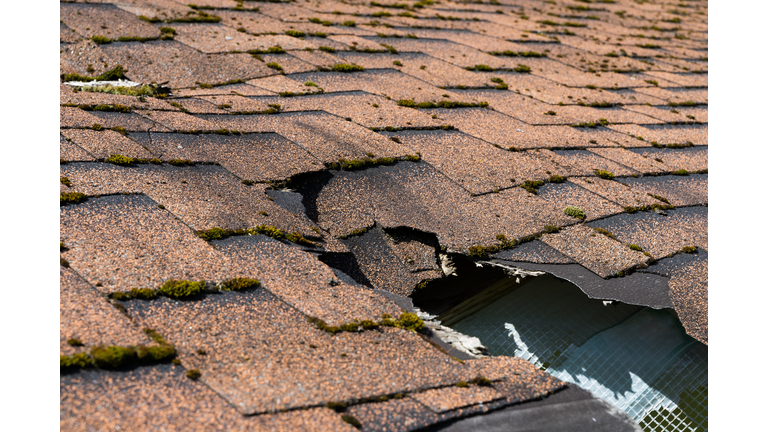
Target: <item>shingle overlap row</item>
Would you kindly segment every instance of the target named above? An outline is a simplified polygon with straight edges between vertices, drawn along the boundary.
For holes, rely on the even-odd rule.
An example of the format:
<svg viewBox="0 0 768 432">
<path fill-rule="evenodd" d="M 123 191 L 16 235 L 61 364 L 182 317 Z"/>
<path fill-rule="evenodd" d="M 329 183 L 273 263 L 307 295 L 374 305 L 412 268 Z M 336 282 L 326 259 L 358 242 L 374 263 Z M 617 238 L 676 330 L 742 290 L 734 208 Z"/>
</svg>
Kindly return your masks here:
<svg viewBox="0 0 768 432">
<path fill-rule="evenodd" d="M 68 2 L 60 4 L 60 73 L 96 77 L 121 65 L 126 79 L 170 88 L 170 94 L 140 96 L 75 90 L 63 82 L 60 87 L 60 192 L 78 202 L 61 206 L 61 355 L 82 353 L 97 345 L 133 346 L 154 344 L 142 330 L 153 328 L 176 348 L 181 364 L 145 366 L 122 372 L 88 369 L 61 377 L 61 429 L 266 430 L 357 430 L 341 417 L 353 415 L 365 430 L 415 430 L 448 420 L 536 399 L 565 385 L 522 360 L 506 356 L 458 362 L 411 330 L 386 327 L 329 334 L 308 319 L 321 319 L 330 327 L 401 314 L 395 299 L 409 296 L 420 282 L 442 277 L 441 253 L 469 254 L 473 247 L 499 246 L 503 238 L 524 243 L 493 255 L 505 261 L 539 264 L 578 264 L 603 279 L 638 271 L 669 277 L 670 297 L 688 334 L 707 343 L 708 66 L 707 4 L 619 0 L 595 4 L 516 1 L 488 2 L 276 2 L 137 0 L 130 2 Z M 106 296 L 136 288 L 156 288 L 169 279 L 204 280 L 214 284 L 234 278 L 258 278 L 260 287 L 240 292 L 210 292 L 192 299 L 114 300 Z M 231 237 L 206 241 L 199 231 L 212 229 L 241 230 Z M 493 381 L 492 387 L 454 385 L 480 375 Z M 350 405 L 340 413 L 323 406 L 333 400 Z M 184 370 L 201 370 L 199 381 L 186 379 Z M 571 205 L 583 211 L 583 218 L 564 212 Z M 242 230 L 270 231 L 278 240 Z M 353 280 L 334 268 L 342 261 Z"/>
</svg>

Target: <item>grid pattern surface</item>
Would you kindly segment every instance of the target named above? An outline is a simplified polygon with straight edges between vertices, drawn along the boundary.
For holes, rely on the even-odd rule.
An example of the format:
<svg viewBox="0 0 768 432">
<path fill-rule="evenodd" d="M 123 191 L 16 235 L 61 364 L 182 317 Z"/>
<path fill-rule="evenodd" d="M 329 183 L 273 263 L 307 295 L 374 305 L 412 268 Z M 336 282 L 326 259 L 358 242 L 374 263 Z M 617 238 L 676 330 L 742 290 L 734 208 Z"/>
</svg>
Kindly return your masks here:
<svg viewBox="0 0 768 432">
<path fill-rule="evenodd" d="M 587 298 L 577 287 L 550 277 L 541 277 L 454 325 L 455 330 L 479 338 L 492 355 L 513 355 L 527 360 L 562 380 L 576 384 L 625 411 L 646 431 L 707 431 L 707 406 L 707 347 L 687 335 L 677 319 L 666 311 L 627 305 L 605 306 L 599 301 Z"/>
</svg>

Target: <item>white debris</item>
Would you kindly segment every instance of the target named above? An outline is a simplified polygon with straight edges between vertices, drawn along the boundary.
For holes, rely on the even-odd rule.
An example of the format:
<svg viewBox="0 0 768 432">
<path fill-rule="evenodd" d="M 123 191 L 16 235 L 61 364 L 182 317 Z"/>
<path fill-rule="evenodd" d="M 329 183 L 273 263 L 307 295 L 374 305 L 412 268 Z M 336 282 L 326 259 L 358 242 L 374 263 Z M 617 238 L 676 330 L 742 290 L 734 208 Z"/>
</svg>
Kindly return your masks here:
<svg viewBox="0 0 768 432">
<path fill-rule="evenodd" d="M 444 274 L 446 276 L 456 275 L 456 268 L 454 264 L 447 254 L 440 253 L 439 255 L 441 267 Z"/>
<path fill-rule="evenodd" d="M 458 332 L 448 327 L 442 325 L 440 321 L 433 319 L 437 317 L 424 312 L 419 309 L 414 307 L 415 312 L 424 322 L 425 326 L 431 330 L 438 338 L 459 350 L 478 358 L 488 357 L 487 349 L 477 337 L 471 337 Z"/>
<path fill-rule="evenodd" d="M 116 87 L 134 87 L 141 86 L 141 83 L 131 81 L 127 80 L 119 80 L 115 81 L 91 81 L 87 82 L 75 81 L 65 82 L 64 84 L 75 87 L 93 87 L 106 86 L 110 85 Z"/>
<path fill-rule="evenodd" d="M 520 278 L 524 278 L 530 276 L 540 276 L 545 274 L 545 272 L 539 271 L 526 270 L 518 267 L 515 267 L 498 263 L 489 261 L 481 261 L 482 264 L 488 265 L 492 267 L 502 268 L 507 275 L 511 277 L 516 277 L 518 280 L 518 284 Z"/>
</svg>

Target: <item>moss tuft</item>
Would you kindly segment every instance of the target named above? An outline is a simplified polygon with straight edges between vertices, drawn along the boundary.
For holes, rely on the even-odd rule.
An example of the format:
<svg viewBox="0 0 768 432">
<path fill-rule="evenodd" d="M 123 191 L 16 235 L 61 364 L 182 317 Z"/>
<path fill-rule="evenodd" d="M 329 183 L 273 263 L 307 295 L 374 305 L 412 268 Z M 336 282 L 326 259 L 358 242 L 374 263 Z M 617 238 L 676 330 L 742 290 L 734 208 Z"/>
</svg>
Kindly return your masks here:
<svg viewBox="0 0 768 432">
<path fill-rule="evenodd" d="M 255 279 L 245 278 L 234 278 L 222 282 L 221 284 L 222 288 L 220 289 L 227 291 L 240 291 L 255 288 L 260 286 L 260 281 Z"/>
<path fill-rule="evenodd" d="M 682 252 L 690 254 L 696 253 L 697 252 L 697 248 L 694 246 L 687 246 L 682 248 Z"/>
<path fill-rule="evenodd" d="M 200 370 L 196 369 L 191 369 L 186 371 L 186 375 L 189 379 L 193 380 L 197 380 L 201 377 L 201 373 Z"/>
<path fill-rule="evenodd" d="M 531 68 L 529 66 L 521 64 L 518 64 L 515 68 L 511 69 L 515 72 L 522 73 L 529 73 L 531 72 Z"/>
<path fill-rule="evenodd" d="M 302 38 L 306 36 L 306 33 L 302 31 L 292 30 L 286 30 L 284 33 L 289 36 L 298 38 Z"/>
<path fill-rule="evenodd" d="M 567 206 L 564 210 L 564 214 L 573 217 L 583 220 L 587 217 L 584 211 L 578 207 L 574 206 Z"/>
<path fill-rule="evenodd" d="M 594 231 L 595 231 L 608 237 L 612 239 L 616 240 L 616 237 L 609 231 L 605 229 L 597 227 L 593 227 Z"/>
<path fill-rule="evenodd" d="M 480 375 L 479 375 L 474 378 L 467 383 L 474 384 L 480 386 L 490 387 L 492 384 L 491 380 L 488 379 Z"/>
<path fill-rule="evenodd" d="M 364 71 L 364 67 L 355 64 L 337 63 L 332 66 L 332 70 L 337 72 L 348 73 Z"/>
<path fill-rule="evenodd" d="M 111 294 L 110 298 L 121 301 L 136 299 L 147 300 L 151 300 L 155 298 L 159 295 L 157 290 L 149 288 L 132 288 L 129 292 L 116 292 Z"/>
<path fill-rule="evenodd" d="M 103 81 L 114 81 L 120 79 L 128 79 L 125 75 L 126 69 L 125 71 L 121 65 L 117 65 L 116 67 L 98 76 L 94 77 L 90 77 L 84 76 L 77 74 L 63 74 L 61 78 L 63 82 L 69 82 L 73 81 L 80 82 Z"/>
<path fill-rule="evenodd" d="M 134 161 L 134 159 L 123 155 L 117 154 L 111 154 L 109 158 L 105 159 L 105 162 L 117 165 L 126 166 L 132 164 Z"/>
<path fill-rule="evenodd" d="M 642 252 L 643 251 L 642 247 L 636 244 L 632 244 L 628 245 L 628 247 L 633 250 Z"/>
<path fill-rule="evenodd" d="M 60 205 L 75 204 L 83 202 L 87 199 L 84 193 L 76 192 L 65 192 L 60 194 Z"/>
<path fill-rule="evenodd" d="M 669 200 L 662 196 L 658 195 L 653 195 L 655 194 L 648 193 L 648 195 L 658 200 L 667 204 L 670 204 Z"/>
<path fill-rule="evenodd" d="M 71 182 L 67 177 L 63 176 L 61 177 L 60 178 L 60 183 L 63 184 L 68 187 L 72 187 L 72 183 Z"/>
<path fill-rule="evenodd" d="M 526 180 L 519 186 L 532 194 L 538 194 L 538 188 L 544 184 L 544 181 L 540 180 Z"/>
<path fill-rule="evenodd" d="M 468 383 L 464 381 L 461 381 L 455 384 L 457 385 L 455 386 L 464 388 L 468 387 Z"/>
<path fill-rule="evenodd" d="M 80 339 L 74 338 L 68 338 L 66 342 L 68 345 L 76 347 L 82 346 L 84 345 Z"/>
<path fill-rule="evenodd" d="M 93 364 L 92 360 L 87 353 L 78 353 L 70 356 L 62 355 L 60 357 L 60 370 L 64 370 L 79 369 L 89 367 Z"/>
<path fill-rule="evenodd" d="M 342 402 L 332 401 L 328 401 L 325 406 L 328 408 L 333 410 L 338 413 L 344 412 L 346 409 L 346 404 Z"/>
<path fill-rule="evenodd" d="M 358 419 L 351 415 L 342 415 L 342 420 L 345 422 L 358 429 L 362 429 L 362 425 Z"/>
<path fill-rule="evenodd" d="M 599 177 L 603 179 L 612 180 L 616 177 L 614 175 L 612 172 L 603 170 L 595 170 L 595 174 Z"/>
<path fill-rule="evenodd" d="M 561 183 L 565 182 L 565 178 L 559 175 L 553 175 L 547 180 L 551 183 Z"/>
<path fill-rule="evenodd" d="M 94 363 L 98 367 L 104 369 L 118 369 L 129 365 L 135 362 L 137 358 L 136 349 L 132 347 L 108 346 L 100 345 L 91 348 L 90 352 Z"/>
<path fill-rule="evenodd" d="M 203 292 L 205 285 L 205 281 L 199 281 L 177 280 L 169 279 L 162 284 L 159 288 L 159 290 L 162 294 L 171 298 L 185 298 L 197 295 Z"/>
<path fill-rule="evenodd" d="M 423 321 L 419 318 L 417 314 L 413 313 L 408 313 L 406 312 L 401 314 L 396 326 L 402 328 L 409 330 L 415 331 L 419 331 L 423 329 L 425 325 Z"/>
<path fill-rule="evenodd" d="M 551 234 L 558 233 L 561 229 L 561 227 L 553 225 L 545 225 L 544 230 L 546 233 Z"/>
</svg>

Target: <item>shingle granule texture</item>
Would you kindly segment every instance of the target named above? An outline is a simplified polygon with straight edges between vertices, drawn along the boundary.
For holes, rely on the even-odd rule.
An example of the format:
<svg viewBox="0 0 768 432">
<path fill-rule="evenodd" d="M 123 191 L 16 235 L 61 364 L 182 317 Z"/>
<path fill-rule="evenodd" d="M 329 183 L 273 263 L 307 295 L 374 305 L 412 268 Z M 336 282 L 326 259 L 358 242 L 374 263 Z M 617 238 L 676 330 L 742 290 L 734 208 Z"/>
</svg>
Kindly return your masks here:
<svg viewBox="0 0 768 432">
<path fill-rule="evenodd" d="M 200 430 L 353 431 L 356 417 L 364 431 L 410 431 L 544 397 L 565 385 L 522 359 L 498 357 L 458 361 L 431 342 L 435 336 L 372 323 L 410 311 L 420 289 L 448 282 L 456 266 L 475 265 L 485 275 L 487 258 L 579 279 L 589 296 L 674 308 L 689 336 L 708 343 L 708 6 L 701 2 L 669 6 L 625 0 L 581 7 L 526 0 L 487 3 L 423 2 L 403 8 L 397 2 L 290 2 L 222 0 L 132 0 L 128 2 L 60 2 L 60 265 L 60 354 L 88 353 L 96 345 L 130 346 L 159 344 L 142 330 L 152 328 L 176 348 L 181 364 L 138 365 L 121 371 L 64 369 L 61 378 L 61 430 Z M 207 282 L 207 291 L 189 299 L 124 299 L 135 288 L 155 289 L 170 279 Z M 146 85 L 138 96 L 129 88 L 80 89 L 64 81 L 118 77 Z M 236 278 L 258 279 L 259 285 L 240 291 L 222 291 L 223 282 Z M 492 387 L 456 387 L 480 375 L 493 381 Z M 341 413 L 324 406 L 334 401 L 349 405 Z M 195 368 L 201 373 L 196 381 L 185 375 Z"/>
</svg>

